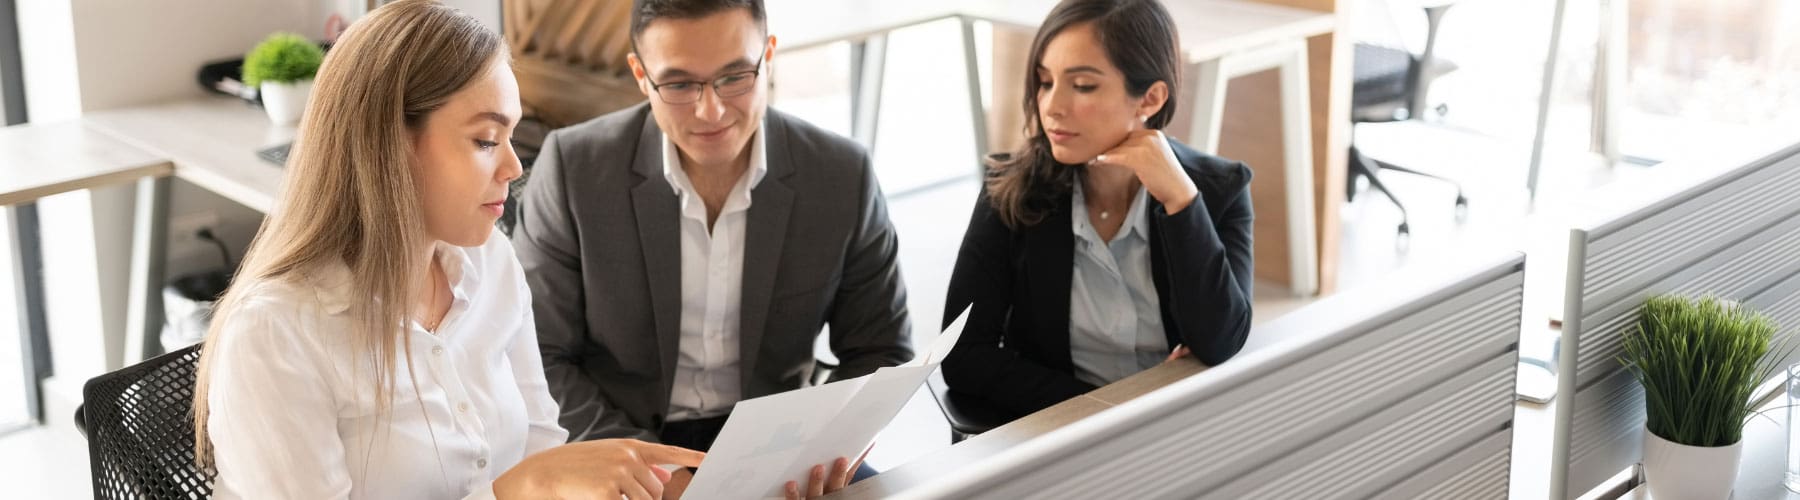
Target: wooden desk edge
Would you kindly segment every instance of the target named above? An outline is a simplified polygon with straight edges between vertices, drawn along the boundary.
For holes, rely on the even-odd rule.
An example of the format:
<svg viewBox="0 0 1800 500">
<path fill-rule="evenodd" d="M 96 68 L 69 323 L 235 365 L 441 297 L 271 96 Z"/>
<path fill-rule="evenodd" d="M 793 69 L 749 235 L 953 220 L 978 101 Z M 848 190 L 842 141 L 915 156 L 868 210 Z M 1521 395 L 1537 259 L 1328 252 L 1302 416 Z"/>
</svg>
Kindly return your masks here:
<svg viewBox="0 0 1800 500">
<path fill-rule="evenodd" d="M 259 188 L 234 180 L 228 175 L 220 173 L 217 168 L 190 161 L 186 161 L 154 143 L 138 137 L 112 123 L 101 121 L 84 120 L 84 125 L 113 139 L 165 158 L 170 170 L 162 175 L 170 175 L 187 181 L 208 191 L 262 213 L 268 213 L 279 195 L 279 188 L 274 192 L 265 193 Z M 173 106 L 187 101 L 177 101 L 176 104 L 166 104 L 163 106 Z M 255 150 L 246 147 L 247 154 Z"/>
<path fill-rule="evenodd" d="M 129 182 L 148 177 L 161 177 L 173 175 L 173 163 L 167 160 L 158 160 L 100 175 L 61 181 L 10 193 L 0 194 L 0 207 L 30 202 L 50 196 L 76 191 L 106 187 Z"/>
</svg>

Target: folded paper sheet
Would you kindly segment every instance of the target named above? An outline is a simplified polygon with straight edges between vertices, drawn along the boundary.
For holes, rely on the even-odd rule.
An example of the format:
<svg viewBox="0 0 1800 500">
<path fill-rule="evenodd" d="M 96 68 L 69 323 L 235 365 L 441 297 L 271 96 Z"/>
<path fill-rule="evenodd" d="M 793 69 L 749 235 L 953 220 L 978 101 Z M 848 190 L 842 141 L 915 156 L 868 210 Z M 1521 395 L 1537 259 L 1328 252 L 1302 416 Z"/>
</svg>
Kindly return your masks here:
<svg viewBox="0 0 1800 500">
<path fill-rule="evenodd" d="M 696 500 L 783 497 L 782 485 L 793 480 L 804 488 L 812 465 L 833 463 L 839 456 L 854 460 L 872 444 L 876 436 L 900 411 L 954 347 L 969 316 L 967 308 L 933 342 L 927 353 L 902 366 L 881 368 L 871 375 L 738 402 L 683 497 Z"/>
</svg>

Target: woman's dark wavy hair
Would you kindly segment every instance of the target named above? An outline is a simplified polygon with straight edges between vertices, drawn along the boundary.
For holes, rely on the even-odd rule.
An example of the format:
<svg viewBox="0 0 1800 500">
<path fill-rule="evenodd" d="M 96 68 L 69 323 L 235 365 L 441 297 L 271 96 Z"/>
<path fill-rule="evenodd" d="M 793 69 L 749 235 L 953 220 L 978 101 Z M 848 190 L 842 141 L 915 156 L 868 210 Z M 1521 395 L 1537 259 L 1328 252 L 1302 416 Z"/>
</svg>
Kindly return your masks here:
<svg viewBox="0 0 1800 500">
<path fill-rule="evenodd" d="M 1170 14 L 1157 0 L 1067 0 L 1060 3 L 1048 16 L 1035 36 L 1026 65 L 1022 106 L 1026 122 L 1027 141 L 1019 151 L 992 155 L 987 161 L 990 169 L 985 186 L 993 209 L 1007 226 L 1018 229 L 1042 222 L 1057 199 L 1068 195 L 1084 167 L 1058 164 L 1052 154 L 1039 117 L 1037 69 L 1041 64 L 1047 44 L 1063 31 L 1077 24 L 1092 23 L 1095 36 L 1112 64 L 1124 74 L 1127 92 L 1134 97 L 1141 97 L 1159 80 L 1169 87 L 1169 95 L 1162 108 L 1144 122 L 1148 128 L 1160 129 L 1168 124 L 1175 110 L 1180 66 L 1178 35 Z"/>
</svg>

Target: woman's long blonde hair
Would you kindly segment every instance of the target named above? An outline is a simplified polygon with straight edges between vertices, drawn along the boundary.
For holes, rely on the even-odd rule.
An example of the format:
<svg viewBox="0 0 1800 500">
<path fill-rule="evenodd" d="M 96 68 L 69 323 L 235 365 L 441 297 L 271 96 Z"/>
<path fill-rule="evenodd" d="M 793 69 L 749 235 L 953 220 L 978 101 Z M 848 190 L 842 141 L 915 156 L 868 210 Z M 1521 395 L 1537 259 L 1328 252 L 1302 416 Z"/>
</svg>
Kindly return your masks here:
<svg viewBox="0 0 1800 500">
<path fill-rule="evenodd" d="M 350 27 L 323 60 L 288 163 L 285 188 L 248 249 L 234 282 L 218 302 L 206 342 L 217 340 L 248 291 L 261 281 L 299 280 L 306 274 L 339 263 L 349 266 L 349 292 L 356 365 L 373 364 L 372 381 L 381 413 L 388 412 L 394 390 L 396 357 L 411 355 L 401 349 L 409 333 L 403 326 L 414 304 L 413 277 L 426 269 L 424 225 L 411 157 L 412 134 L 423 129 L 425 118 L 506 53 L 501 37 L 466 14 L 431 0 L 400 0 L 374 10 Z M 196 456 L 202 467 L 211 467 L 212 450 L 207 430 L 211 350 L 205 349 L 199 362 L 194 403 Z"/>
</svg>

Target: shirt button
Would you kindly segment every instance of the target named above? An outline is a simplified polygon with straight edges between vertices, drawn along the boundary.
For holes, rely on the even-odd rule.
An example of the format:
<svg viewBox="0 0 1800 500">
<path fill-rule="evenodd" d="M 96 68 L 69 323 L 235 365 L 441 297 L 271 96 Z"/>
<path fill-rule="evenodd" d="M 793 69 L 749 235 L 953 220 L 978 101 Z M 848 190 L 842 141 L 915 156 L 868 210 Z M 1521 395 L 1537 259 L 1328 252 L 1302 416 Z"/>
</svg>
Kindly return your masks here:
<svg viewBox="0 0 1800 500">
<path fill-rule="evenodd" d="M 468 403 L 458 403 L 457 410 L 460 412 L 466 413 L 468 410 Z"/>
<path fill-rule="evenodd" d="M 478 468 L 486 469 L 488 463 L 487 459 L 483 458 L 478 460 L 477 463 Z"/>
<path fill-rule="evenodd" d="M 435 347 L 431 350 L 433 355 L 442 356 L 444 349 L 441 347 Z"/>
</svg>

